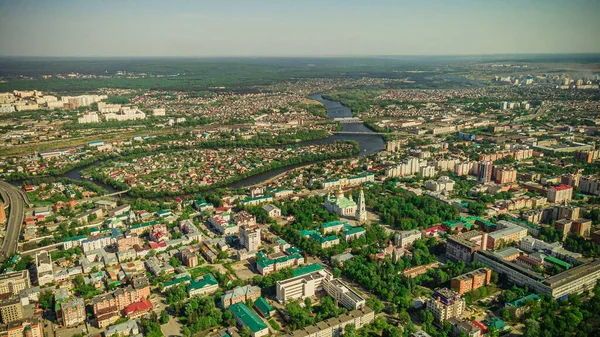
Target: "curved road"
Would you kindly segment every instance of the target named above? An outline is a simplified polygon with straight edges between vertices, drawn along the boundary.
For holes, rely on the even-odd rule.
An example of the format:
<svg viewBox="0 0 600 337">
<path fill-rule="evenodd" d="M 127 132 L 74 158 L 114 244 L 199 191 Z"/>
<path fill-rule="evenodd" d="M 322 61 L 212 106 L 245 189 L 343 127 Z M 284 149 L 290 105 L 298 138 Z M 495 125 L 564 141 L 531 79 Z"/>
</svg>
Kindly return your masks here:
<svg viewBox="0 0 600 337">
<path fill-rule="evenodd" d="M 1 249 L 0 256 L 0 260 L 3 261 L 12 255 L 17 252 L 18 242 L 20 235 L 21 228 L 24 218 L 24 207 L 25 199 L 29 203 L 25 192 L 6 182 L 0 180 L 0 193 L 5 204 L 9 204 L 9 211 L 6 229 L 6 234 Z"/>
</svg>

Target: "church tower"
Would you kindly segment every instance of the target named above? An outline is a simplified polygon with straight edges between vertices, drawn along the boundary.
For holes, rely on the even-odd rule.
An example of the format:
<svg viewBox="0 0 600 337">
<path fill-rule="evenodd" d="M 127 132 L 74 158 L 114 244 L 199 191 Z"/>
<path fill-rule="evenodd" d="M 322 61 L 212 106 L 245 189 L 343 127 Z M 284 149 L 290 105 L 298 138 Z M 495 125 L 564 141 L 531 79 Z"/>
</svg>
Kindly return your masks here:
<svg viewBox="0 0 600 337">
<path fill-rule="evenodd" d="M 365 203 L 364 193 L 362 187 L 361 187 L 360 191 L 356 213 L 356 219 L 359 223 L 366 222 L 367 220 L 367 215 Z"/>
</svg>

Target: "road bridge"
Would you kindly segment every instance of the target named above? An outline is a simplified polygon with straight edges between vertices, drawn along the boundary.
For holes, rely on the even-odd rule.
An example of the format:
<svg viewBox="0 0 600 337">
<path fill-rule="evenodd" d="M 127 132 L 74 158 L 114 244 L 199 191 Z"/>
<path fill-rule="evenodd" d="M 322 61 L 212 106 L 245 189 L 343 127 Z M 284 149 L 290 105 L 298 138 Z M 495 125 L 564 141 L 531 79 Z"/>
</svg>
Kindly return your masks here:
<svg viewBox="0 0 600 337">
<path fill-rule="evenodd" d="M 9 206 L 9 211 L 6 228 L 6 232 L 1 249 L 0 260 L 3 261 L 17 252 L 19 238 L 24 218 L 24 207 L 26 195 L 25 192 L 19 189 L 11 184 L 4 181 L 0 181 L 0 195 Z"/>
<path fill-rule="evenodd" d="M 338 122 L 343 124 L 350 123 L 363 123 L 359 118 L 355 117 L 340 117 L 338 118 L 333 118 L 333 121 Z"/>
</svg>

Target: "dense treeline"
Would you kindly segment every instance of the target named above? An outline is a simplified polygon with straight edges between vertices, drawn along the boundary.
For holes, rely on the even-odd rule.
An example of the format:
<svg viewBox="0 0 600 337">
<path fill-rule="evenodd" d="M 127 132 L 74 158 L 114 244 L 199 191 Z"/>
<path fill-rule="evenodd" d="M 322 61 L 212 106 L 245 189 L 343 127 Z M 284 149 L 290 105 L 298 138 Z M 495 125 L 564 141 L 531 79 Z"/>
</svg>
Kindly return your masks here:
<svg viewBox="0 0 600 337">
<path fill-rule="evenodd" d="M 329 296 L 321 297 L 319 304 L 313 306 L 310 298 L 305 299 L 303 308 L 299 301 L 290 301 L 286 306 L 286 311 L 290 319 L 289 323 L 289 327 L 292 331 L 323 321 L 332 317 L 336 317 L 346 312 L 345 308 L 338 306 L 336 302 Z"/>
<path fill-rule="evenodd" d="M 192 297 L 185 301 L 188 297 L 185 285 L 180 285 L 168 289 L 166 293 L 166 300 L 170 310 L 174 315 L 179 317 L 180 322 L 184 325 L 182 332 L 184 336 L 191 336 L 197 333 L 219 325 L 232 318 L 229 311 L 222 312 L 216 305 L 217 297 Z"/>
<path fill-rule="evenodd" d="M 353 254 L 357 255 L 351 260 L 345 261 L 342 267 L 342 273 L 376 295 L 383 300 L 393 303 L 401 309 L 408 309 L 410 306 L 411 294 L 415 289 L 417 285 L 416 280 L 405 278 L 398 273 L 413 266 L 428 264 L 437 261 L 436 257 L 430 253 L 428 248 L 423 241 L 415 241 L 412 260 L 406 256 L 400 259 L 396 264 L 392 263 L 391 258 L 387 257 L 382 260 L 376 260 L 370 255 L 378 252 L 377 248 L 373 246 L 353 250 Z"/>
<path fill-rule="evenodd" d="M 599 245 L 592 241 L 588 241 L 577 233 L 570 233 L 567 237 L 564 243 L 564 247 L 568 250 L 574 252 L 583 254 L 586 257 L 591 258 L 600 257 L 600 245 Z"/>
<path fill-rule="evenodd" d="M 371 208 L 380 215 L 382 223 L 390 225 L 403 230 L 422 229 L 449 220 L 456 219 L 460 213 L 457 208 L 446 204 L 432 198 L 424 196 L 417 196 L 397 188 L 389 181 L 381 185 L 373 186 L 365 190 L 366 206 Z"/>
<path fill-rule="evenodd" d="M 525 325 L 523 332 L 523 337 L 588 337 L 597 336 L 600 329 L 600 283 L 597 283 L 593 291 L 593 295 L 589 300 L 584 301 L 585 294 L 575 295 L 571 295 L 568 299 L 557 301 L 548 296 L 542 296 L 541 300 L 537 302 L 529 302 L 530 310 L 524 314 L 521 320 Z"/>
</svg>

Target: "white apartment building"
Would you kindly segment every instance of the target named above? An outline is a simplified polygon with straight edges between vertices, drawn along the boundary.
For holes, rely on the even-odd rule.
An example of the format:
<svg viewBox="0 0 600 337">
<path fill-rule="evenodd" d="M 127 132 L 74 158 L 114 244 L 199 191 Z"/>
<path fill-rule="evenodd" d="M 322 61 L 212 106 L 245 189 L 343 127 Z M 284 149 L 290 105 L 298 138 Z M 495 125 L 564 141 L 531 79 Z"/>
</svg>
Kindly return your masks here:
<svg viewBox="0 0 600 337">
<path fill-rule="evenodd" d="M 98 114 L 95 112 L 87 112 L 82 115 L 82 116 L 78 118 L 78 122 L 79 124 L 98 123 L 100 122 Z"/>
<path fill-rule="evenodd" d="M 431 166 L 422 166 L 424 167 L 420 167 L 419 172 L 420 175 L 425 178 L 434 177 L 437 173 L 435 169 L 435 167 Z"/>
<path fill-rule="evenodd" d="M 414 174 L 419 173 L 420 167 L 428 165 L 426 160 L 421 160 L 418 158 L 412 157 L 407 159 L 402 163 L 394 167 L 391 167 L 385 170 L 386 177 L 400 177 Z"/>
<path fill-rule="evenodd" d="M 145 113 L 140 110 L 136 107 L 122 107 L 118 112 L 114 112 L 106 113 L 104 116 L 107 121 L 113 121 L 111 120 L 119 121 L 142 120 L 146 118 Z"/>
<path fill-rule="evenodd" d="M 88 239 L 83 241 L 81 245 L 84 253 L 91 251 L 100 249 L 104 250 L 104 248 L 112 245 L 116 243 L 115 239 L 109 236 L 102 236 L 104 237 L 100 237 L 90 238 Z"/>
<path fill-rule="evenodd" d="M 445 191 L 449 192 L 453 190 L 455 185 L 455 184 L 454 180 L 453 180 L 447 176 L 443 176 L 436 180 L 430 180 L 426 182 L 425 187 L 427 189 L 436 192 L 440 192 Z"/>
<path fill-rule="evenodd" d="M 246 248 L 250 252 L 257 251 L 261 244 L 260 229 L 258 226 L 243 226 L 239 228 L 239 237 L 241 245 Z"/>
</svg>

